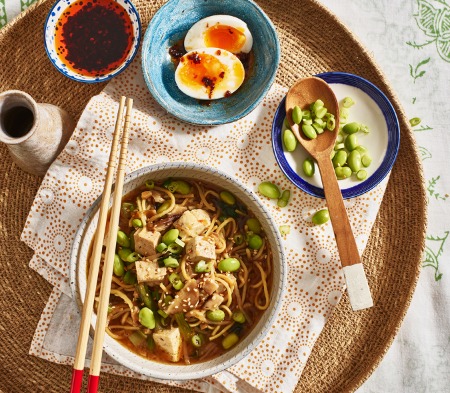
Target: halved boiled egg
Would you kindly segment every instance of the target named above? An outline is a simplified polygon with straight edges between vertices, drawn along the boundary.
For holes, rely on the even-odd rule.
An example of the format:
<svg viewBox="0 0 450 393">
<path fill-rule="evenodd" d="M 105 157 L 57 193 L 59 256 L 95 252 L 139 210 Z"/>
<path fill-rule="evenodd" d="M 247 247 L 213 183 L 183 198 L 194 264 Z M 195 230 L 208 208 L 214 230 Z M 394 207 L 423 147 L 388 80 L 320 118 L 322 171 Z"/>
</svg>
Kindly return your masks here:
<svg viewBox="0 0 450 393">
<path fill-rule="evenodd" d="M 247 53 L 251 50 L 253 42 L 252 36 L 245 22 L 235 17 L 228 15 L 213 15 L 199 21 L 192 26 L 185 37 L 184 44 L 186 51 L 190 51 L 208 47 L 214 47 L 223 49 L 236 54 L 242 52 Z"/>
<path fill-rule="evenodd" d="M 175 73 L 175 80 L 177 85 L 183 93 L 194 98 L 207 100 L 223 98 L 229 96 L 240 87 L 244 80 L 245 74 L 244 68 L 240 60 L 233 54 L 225 50 L 217 48 L 204 48 L 188 52 L 181 58 Z"/>
</svg>

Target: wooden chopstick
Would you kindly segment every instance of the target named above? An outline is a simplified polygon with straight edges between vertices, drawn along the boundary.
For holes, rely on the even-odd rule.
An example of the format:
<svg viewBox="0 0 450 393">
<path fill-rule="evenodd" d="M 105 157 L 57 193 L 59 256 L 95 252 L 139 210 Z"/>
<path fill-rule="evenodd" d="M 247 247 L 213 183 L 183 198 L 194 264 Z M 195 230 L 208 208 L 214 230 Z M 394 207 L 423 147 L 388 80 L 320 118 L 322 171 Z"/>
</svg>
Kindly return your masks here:
<svg viewBox="0 0 450 393">
<path fill-rule="evenodd" d="M 122 96 L 119 105 L 112 144 L 109 158 L 107 172 L 99 211 L 99 215 L 92 254 L 91 258 L 85 297 L 78 337 L 75 359 L 74 360 L 71 387 L 70 393 L 80 393 L 81 389 L 84 369 L 86 352 L 93 309 L 96 288 L 103 244 L 106 227 L 108 207 L 116 164 L 117 149 L 122 128 L 122 120 L 126 97 Z"/>
<path fill-rule="evenodd" d="M 87 393 L 97 393 L 100 371 L 103 344 L 107 320 L 107 315 L 111 286 L 111 282 L 116 244 L 123 189 L 123 185 L 125 172 L 125 164 L 128 147 L 128 141 L 130 121 L 133 102 L 132 98 L 128 98 L 126 102 L 127 107 L 124 128 L 121 142 L 121 146 L 116 178 L 114 195 L 110 218 L 109 233 L 106 246 L 106 251 L 100 293 L 100 297 L 97 312 L 97 320 L 95 329 L 92 358 L 91 359 L 90 373 L 88 381 Z"/>
</svg>

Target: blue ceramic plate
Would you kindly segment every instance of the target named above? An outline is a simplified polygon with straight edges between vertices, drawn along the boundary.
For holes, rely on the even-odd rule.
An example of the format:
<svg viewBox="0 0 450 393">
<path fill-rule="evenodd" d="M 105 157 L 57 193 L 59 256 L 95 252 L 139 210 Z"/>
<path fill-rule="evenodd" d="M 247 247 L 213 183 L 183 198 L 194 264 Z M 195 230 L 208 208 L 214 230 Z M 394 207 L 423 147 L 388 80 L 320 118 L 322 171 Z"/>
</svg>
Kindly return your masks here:
<svg viewBox="0 0 450 393">
<path fill-rule="evenodd" d="M 132 25 L 134 40 L 130 52 L 122 64 L 112 71 L 108 73 L 97 76 L 90 76 L 82 75 L 67 67 L 65 63 L 60 59 L 56 51 L 55 42 L 55 33 L 58 20 L 68 6 L 76 2 L 78 0 L 58 0 L 53 6 L 48 15 L 44 27 L 44 43 L 47 54 L 52 64 L 63 74 L 73 80 L 86 83 L 90 83 L 103 82 L 109 80 L 123 71 L 131 62 L 135 56 L 140 43 L 141 24 L 138 12 L 133 4 L 128 0 L 114 0 L 125 9 L 130 17 Z"/>
<path fill-rule="evenodd" d="M 153 18 L 145 34 L 142 50 L 142 64 L 143 74 L 147 85 L 152 95 L 161 106 L 174 116 L 188 123 L 207 125 L 214 125 L 232 122 L 241 118 L 253 110 L 264 97 L 274 81 L 280 58 L 280 48 L 275 28 L 263 11 L 251 0 L 170 0 L 160 8 Z M 175 67 L 168 52 L 170 47 L 184 38 L 191 26 L 202 18 L 217 14 L 224 14 L 238 17 L 246 23 L 253 37 L 253 48 L 255 59 L 254 69 L 252 73 L 238 90 L 229 97 L 211 101 L 210 107 L 203 105 L 196 99 L 190 97 L 181 92 L 175 82 Z"/>
<path fill-rule="evenodd" d="M 373 161 L 367 169 L 368 177 L 363 181 L 357 180 L 354 175 L 350 178 L 339 181 L 342 194 L 345 199 L 362 195 L 375 187 L 385 178 L 392 168 L 398 153 L 400 138 L 400 130 L 397 116 L 392 105 L 387 98 L 375 85 L 361 77 L 351 74 L 339 72 L 331 72 L 316 75 L 330 84 L 339 102 L 347 96 L 353 98 L 355 104 L 349 110 L 349 122 L 355 121 L 360 122 L 368 126 L 370 131 L 368 134 L 357 133 L 359 143 L 367 148 Z M 276 112 L 272 128 L 272 145 L 275 157 L 281 169 L 289 180 L 302 190 L 316 197 L 324 198 L 323 187 L 317 167 L 313 177 L 307 177 L 303 174 L 302 163 L 308 155 L 302 146 L 298 145 L 294 152 L 284 152 L 282 141 L 283 122 L 286 115 L 285 108 L 285 99 L 283 99 Z"/>
</svg>

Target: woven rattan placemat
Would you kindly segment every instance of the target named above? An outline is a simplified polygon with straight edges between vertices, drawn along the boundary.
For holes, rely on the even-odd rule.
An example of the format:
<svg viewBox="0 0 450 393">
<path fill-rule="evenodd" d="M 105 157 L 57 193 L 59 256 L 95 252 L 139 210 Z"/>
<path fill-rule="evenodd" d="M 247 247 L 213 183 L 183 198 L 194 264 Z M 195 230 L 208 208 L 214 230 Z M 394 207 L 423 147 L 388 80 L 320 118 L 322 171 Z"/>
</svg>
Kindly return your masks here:
<svg viewBox="0 0 450 393">
<path fill-rule="evenodd" d="M 407 119 L 396 97 L 369 54 L 346 28 L 322 6 L 312 0 L 297 2 L 278 0 L 257 1 L 277 27 L 282 49 L 282 59 L 276 82 L 287 87 L 300 77 L 327 71 L 344 71 L 360 75 L 377 85 L 390 99 L 398 113 L 401 129 L 401 145 L 379 213 L 363 258 L 376 307 L 357 313 L 352 312 L 345 294 L 317 341 L 295 392 L 337 392 L 352 391 L 361 385 L 379 363 L 393 339 L 409 305 L 420 270 L 426 227 L 426 198 L 421 163 Z M 68 392 L 71 375 L 70 367 L 57 365 L 28 355 L 30 344 L 41 313 L 51 292 L 51 286 L 27 266 L 33 252 L 18 239 L 41 179 L 23 173 L 15 166 L 9 157 L 6 147 L 2 144 L 0 149 L 0 270 L 2 279 L 0 286 L 0 392 Z M 43 42 L 43 25 L 53 0 L 41 0 L 0 31 L 0 90 L 17 89 L 26 91 L 38 101 L 55 104 L 67 109 L 77 120 L 90 97 L 100 92 L 104 85 L 79 84 L 64 77 L 52 66 L 45 53 Z M 104 374 L 102 378 L 101 392 L 179 392 L 183 390 L 133 379 Z M 145 27 L 163 1 L 135 0 Z"/>
</svg>

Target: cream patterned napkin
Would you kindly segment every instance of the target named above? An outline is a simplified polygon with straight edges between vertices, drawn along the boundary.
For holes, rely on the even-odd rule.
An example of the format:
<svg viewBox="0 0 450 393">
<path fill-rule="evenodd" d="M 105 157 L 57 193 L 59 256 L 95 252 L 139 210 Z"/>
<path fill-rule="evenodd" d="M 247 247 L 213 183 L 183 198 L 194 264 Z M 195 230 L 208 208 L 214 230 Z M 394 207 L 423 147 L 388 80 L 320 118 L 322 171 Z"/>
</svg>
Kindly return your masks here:
<svg viewBox="0 0 450 393">
<path fill-rule="evenodd" d="M 324 325 L 344 291 L 344 283 L 331 225 L 315 226 L 311 223 L 312 213 L 326 206 L 324 200 L 312 197 L 295 188 L 284 176 L 276 163 L 271 146 L 271 126 L 274 112 L 287 90 L 279 85 L 273 86 L 262 103 L 250 114 L 235 123 L 214 127 L 203 127 L 182 123 L 168 114 L 153 100 L 146 87 L 140 71 L 140 61 L 138 57 L 126 71 L 109 83 L 102 93 L 90 99 L 68 144 L 49 170 L 43 181 L 32 206 L 21 238 L 36 252 L 29 265 L 55 286 L 39 323 L 29 353 L 59 363 L 72 364 L 79 322 L 79 315 L 68 284 L 68 263 L 71 245 L 75 232 L 87 209 L 101 193 L 118 104 L 121 95 L 135 98 L 126 173 L 154 163 L 172 161 L 188 161 L 205 164 L 222 170 L 234 176 L 253 190 L 269 210 L 278 225 L 290 225 L 291 231 L 283 240 L 288 262 L 288 285 L 279 316 L 268 335 L 248 357 L 226 371 L 200 381 L 193 381 L 179 384 L 187 388 L 205 392 L 249 392 L 253 387 L 262 391 L 288 393 L 294 390 L 312 348 Z M 345 201 L 360 253 L 364 249 L 381 202 L 387 182 L 386 178 L 378 187 L 362 196 Z M 273 201 L 258 195 L 257 186 L 263 180 L 269 180 L 279 185 L 280 189 L 290 189 L 292 197 L 288 206 L 281 209 Z M 105 357 L 103 371 L 144 378 Z"/>
</svg>

